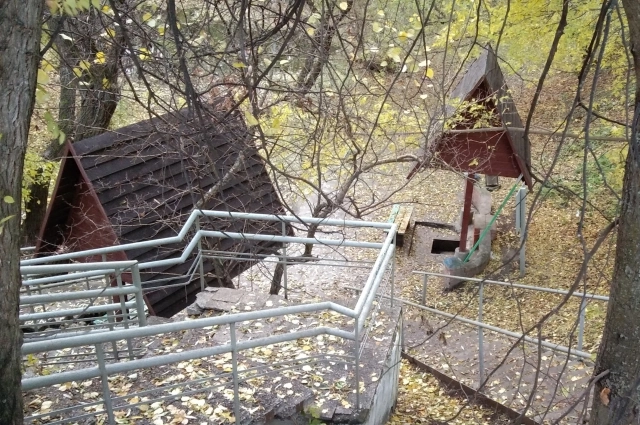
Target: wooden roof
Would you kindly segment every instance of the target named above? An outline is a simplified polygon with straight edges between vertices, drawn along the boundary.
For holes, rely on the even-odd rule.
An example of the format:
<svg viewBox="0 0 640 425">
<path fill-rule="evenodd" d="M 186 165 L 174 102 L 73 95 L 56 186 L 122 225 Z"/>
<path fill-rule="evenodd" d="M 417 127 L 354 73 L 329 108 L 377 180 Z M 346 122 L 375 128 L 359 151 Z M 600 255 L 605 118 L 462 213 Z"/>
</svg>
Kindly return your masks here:
<svg viewBox="0 0 640 425">
<path fill-rule="evenodd" d="M 498 63 L 496 53 L 487 45 L 480 56 L 471 64 L 464 75 L 449 96 L 452 101 L 445 109 L 444 118 L 438 122 L 440 127 L 435 138 L 429 141 L 423 152 L 424 161 L 413 169 L 410 176 L 423 166 L 439 166 L 446 165 L 460 172 L 478 172 L 491 175 L 501 175 L 509 177 L 518 177 L 521 173 L 525 181 L 530 187 L 532 183 L 529 170 L 531 159 L 529 140 L 525 138 L 523 132 L 510 129 L 472 133 L 450 133 L 444 127 L 445 122 L 449 122 L 461 113 L 456 106 L 460 101 L 474 102 L 481 104 L 494 113 L 497 120 L 491 127 L 505 127 L 524 128 L 523 124 Z M 471 122 L 451 124 L 450 130 L 462 130 L 474 128 L 473 116 L 468 118 Z"/>
<path fill-rule="evenodd" d="M 148 120 L 68 145 L 56 187 L 41 232 L 41 239 L 38 243 L 38 252 L 50 252 L 62 249 L 75 251 L 104 246 L 150 240 L 176 235 L 196 205 L 213 185 L 222 183 L 215 196 L 203 205 L 203 209 L 266 213 L 283 213 L 284 209 L 273 186 L 263 162 L 240 115 L 234 112 L 220 121 L 224 111 L 209 114 L 205 120 L 190 116 L 184 111 Z M 170 317 L 192 302 L 200 288 L 199 280 L 184 287 L 165 288 L 147 294 L 147 303 L 153 314 Z M 258 225 L 254 222 L 214 220 L 203 219 L 203 228 L 251 233 L 255 232 L 281 234 L 281 224 Z M 127 259 L 145 262 L 180 256 L 186 243 L 128 251 L 125 256 L 113 256 L 108 259 Z M 269 254 L 277 250 L 281 244 L 223 239 L 208 248 L 223 251 Z M 216 275 L 212 260 L 204 261 L 208 284 L 222 285 L 249 267 L 251 263 L 226 260 L 224 264 L 224 279 Z M 184 275 L 191 265 L 191 261 L 145 273 L 143 280 Z M 235 164 L 241 153 L 245 159 Z"/>
</svg>

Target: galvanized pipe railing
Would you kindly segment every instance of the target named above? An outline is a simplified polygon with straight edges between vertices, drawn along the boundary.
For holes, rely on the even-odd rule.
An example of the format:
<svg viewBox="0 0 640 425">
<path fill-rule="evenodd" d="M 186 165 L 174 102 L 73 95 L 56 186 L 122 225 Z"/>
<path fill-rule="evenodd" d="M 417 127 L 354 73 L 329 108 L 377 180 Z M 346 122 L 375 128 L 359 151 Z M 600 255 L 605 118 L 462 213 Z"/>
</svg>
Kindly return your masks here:
<svg viewBox="0 0 640 425">
<path fill-rule="evenodd" d="M 83 291 L 85 297 L 123 295 L 134 289 L 123 283 L 121 277 L 124 268 L 130 267 L 136 291 L 142 291 L 139 270 L 184 262 L 194 250 L 198 250 L 198 258 L 194 263 L 193 270 L 201 269 L 201 263 L 203 258 L 201 238 L 208 237 L 271 241 L 283 243 L 318 244 L 331 246 L 379 249 L 378 255 L 354 309 L 330 302 L 281 307 L 275 309 L 246 312 L 174 323 L 128 329 L 114 328 L 110 331 L 93 331 L 72 336 L 29 342 L 23 345 L 23 355 L 84 346 L 95 346 L 98 359 L 98 367 L 72 371 L 52 375 L 28 378 L 23 381 L 23 389 L 29 389 L 93 377 L 102 377 L 104 384 L 110 374 L 131 371 L 137 368 L 160 366 L 183 360 L 231 352 L 235 360 L 239 351 L 286 341 L 326 334 L 354 341 L 354 362 L 356 407 L 360 408 L 359 371 L 360 338 L 376 293 L 384 275 L 390 266 L 392 274 L 395 243 L 396 224 L 300 217 L 208 211 L 194 211 L 179 234 L 175 237 L 33 259 L 22 261 L 22 273 L 32 275 L 49 270 L 75 271 L 72 278 L 97 276 L 115 273 L 119 287 Z M 246 341 L 238 341 L 233 335 L 229 344 L 119 363 L 107 364 L 101 345 L 127 339 L 131 350 L 131 341 L 135 338 L 160 335 L 169 332 L 213 326 L 229 326 L 230 334 L 234 333 L 236 323 L 291 314 L 317 312 L 331 310 L 355 320 L 353 332 L 331 328 L 326 326 Z M 121 262 L 117 271 L 109 267 L 118 262 L 106 262 L 89 264 L 43 265 L 44 263 L 102 254 L 104 261 L 108 253 L 178 242 L 185 238 L 189 229 L 195 224 L 198 230 L 179 257 L 138 264 L 134 262 Z M 383 243 L 354 241 L 343 239 L 287 237 L 285 223 L 315 224 L 348 227 L 367 227 L 390 230 Z M 200 217 L 209 217 L 277 221 L 283 223 L 284 235 L 266 235 L 210 231 L 199 229 Z M 46 302 L 65 299 L 81 299 L 81 295 L 55 294 L 27 295 L 24 299 L 25 303 Z M 110 422 L 114 420 L 107 382 L 104 401 Z M 39 283 L 54 282 L 57 278 L 34 278 L 33 286 L 37 288 Z M 236 418 L 240 418 L 239 401 L 235 390 L 234 407 Z M 136 296 L 137 312 L 145 312 L 141 296 Z M 237 367 L 234 366 L 234 386 L 237 391 Z M 120 304 L 121 308 L 126 308 L 128 303 Z"/>
<path fill-rule="evenodd" d="M 227 325 L 233 322 L 240 322 L 278 317 L 285 315 L 326 311 L 333 311 L 352 318 L 357 317 L 353 310 L 336 303 L 326 302 L 281 307 L 265 310 L 260 310 L 203 318 L 186 321 L 168 323 L 136 328 L 118 330 L 96 334 L 81 335 L 25 344 L 22 348 L 22 354 L 29 354 L 109 342 L 114 340 L 121 340 L 127 338 L 136 338 L 153 336 L 165 333 L 182 331 L 220 325 Z M 353 333 L 337 330 L 335 335 L 347 339 L 353 339 Z"/>
<path fill-rule="evenodd" d="M 189 217 L 178 234 L 172 237 L 100 248 L 51 256 L 40 257 L 21 261 L 22 266 L 41 264 L 49 262 L 54 258 L 58 261 L 132 250 L 134 249 L 155 247 L 161 245 L 182 242 L 196 222 L 198 217 L 207 217 L 249 220 L 256 220 L 271 221 L 287 223 L 310 224 L 345 227 L 366 227 L 384 229 L 391 229 L 392 224 L 366 221 L 342 220 L 325 218 L 303 217 L 246 213 L 222 211 L 194 210 Z M 319 243 L 319 239 L 307 238 L 313 239 L 312 243 Z M 197 240 L 193 245 L 197 245 Z"/>
<path fill-rule="evenodd" d="M 239 423 L 241 415 L 238 393 L 238 353 L 243 350 L 321 335 L 332 335 L 354 341 L 356 334 L 329 327 L 321 327 L 259 338 L 253 340 L 237 341 L 235 337 L 236 323 L 291 314 L 331 310 L 342 313 L 353 313 L 345 307 L 329 302 L 312 305 L 293 306 L 200 319 L 184 322 L 177 322 L 132 329 L 122 329 L 98 334 L 86 335 L 23 344 L 23 354 L 32 354 L 38 352 L 77 347 L 93 344 L 98 355 L 98 366 L 89 368 L 30 378 L 22 379 L 22 390 L 30 390 L 66 382 L 83 380 L 100 377 L 103 383 L 103 398 L 106 411 L 110 424 L 115 424 L 114 408 L 110 395 L 108 384 L 108 375 L 129 372 L 142 368 L 158 367 L 184 361 L 232 352 L 233 358 L 232 373 L 234 392 L 234 413 Z M 226 324 L 230 328 L 231 341 L 227 344 L 133 360 L 128 362 L 107 364 L 102 347 L 103 343 L 113 342 L 124 339 L 129 340 L 137 337 L 165 335 L 166 333 Z M 359 386 L 358 365 L 355 361 L 356 375 L 356 396 L 359 400 Z"/>
<path fill-rule="evenodd" d="M 126 328 L 135 321 L 135 326 L 146 326 L 146 315 L 138 263 L 134 261 L 109 262 L 69 264 L 58 264 L 27 266 L 23 267 L 25 273 L 31 276 L 54 273 L 64 273 L 44 279 L 64 280 L 64 277 L 70 277 L 73 282 L 78 283 L 74 273 L 64 274 L 78 269 L 82 273 L 92 273 L 97 272 L 115 275 L 119 286 L 68 292 L 40 293 L 36 295 L 21 295 L 20 300 L 21 307 L 32 307 L 36 305 L 41 305 L 43 311 L 37 312 L 33 308 L 29 308 L 30 312 L 19 316 L 22 329 L 33 327 L 33 339 L 39 340 L 30 343 L 45 342 L 58 338 L 68 331 L 67 325 L 87 320 L 81 315 L 104 313 L 107 317 L 107 323 L 86 325 L 87 333 L 95 332 L 93 328 L 104 327 L 112 330 L 116 330 L 116 322 Z M 46 310 L 43 306 L 58 302 L 78 301 L 86 300 L 85 307 L 60 308 Z M 118 295 L 120 302 L 94 305 L 96 298 L 110 298 Z M 130 273 L 133 285 L 123 285 L 121 277 L 123 272 Z M 130 359 L 134 358 L 135 354 L 131 340 L 126 340 Z M 117 360 L 119 351 L 116 342 L 113 340 L 113 355 Z M 32 288 L 42 289 L 34 281 L 40 281 L 35 277 L 27 288 Z M 55 327 L 51 327 L 50 322 L 39 322 L 39 321 L 55 319 Z M 136 299 L 129 301 L 125 300 L 126 295 L 133 295 Z M 104 285 L 108 285 L 108 281 L 104 281 Z"/>
<path fill-rule="evenodd" d="M 591 358 L 591 354 L 582 350 L 583 345 L 586 305 L 587 300 L 609 301 L 609 297 L 585 292 L 579 292 L 521 284 L 517 283 L 452 275 L 441 273 L 421 271 L 413 271 L 413 274 L 423 275 L 421 304 L 409 303 L 436 314 L 469 324 L 478 326 L 479 375 L 479 381 L 481 385 L 484 379 L 484 357 L 483 328 L 513 337 L 522 338 L 528 342 L 539 344 L 550 349 L 584 358 Z M 577 297 L 581 299 L 579 314 L 577 342 L 576 349 L 542 341 L 483 323 L 484 284 L 503 286 L 518 289 L 535 291 Z M 478 300 L 478 320 L 475 321 L 435 309 L 426 306 L 426 295 L 429 276 L 459 279 L 479 283 Z"/>
</svg>

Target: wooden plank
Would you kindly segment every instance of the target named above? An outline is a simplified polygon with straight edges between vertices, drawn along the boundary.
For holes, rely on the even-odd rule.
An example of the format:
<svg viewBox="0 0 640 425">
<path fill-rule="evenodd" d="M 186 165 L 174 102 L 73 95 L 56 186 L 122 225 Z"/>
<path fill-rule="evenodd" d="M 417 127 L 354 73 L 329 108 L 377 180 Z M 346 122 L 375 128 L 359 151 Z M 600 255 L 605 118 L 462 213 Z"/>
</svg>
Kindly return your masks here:
<svg viewBox="0 0 640 425">
<path fill-rule="evenodd" d="M 399 204 L 395 204 L 392 206 L 392 210 L 389 217 L 387 221 L 389 223 L 394 223 L 398 214 L 400 209 L 400 205 Z"/>
<path fill-rule="evenodd" d="M 133 233 L 138 229 L 149 226 L 158 221 L 160 216 L 165 220 L 172 216 L 183 216 L 184 221 L 193 209 L 193 200 L 188 192 L 188 187 L 184 186 L 184 195 L 171 202 L 158 203 L 132 209 L 123 209 L 121 213 L 111 214 L 111 222 L 120 238 L 132 240 L 143 240 Z M 240 195 L 236 195 L 240 189 L 238 186 L 227 188 L 227 190 L 208 202 L 205 209 L 218 209 L 234 211 L 253 211 L 260 208 L 277 207 L 273 201 L 273 197 L 269 196 L 273 190 L 271 186 L 263 183 L 262 187 L 250 187 L 246 186 Z M 270 227 L 280 230 L 280 225 L 271 225 Z M 181 193 L 176 190 L 176 194 Z M 201 198 L 196 195 L 196 199 Z"/>
<path fill-rule="evenodd" d="M 402 217 L 398 228 L 400 233 L 404 234 L 406 233 L 410 226 L 410 221 L 412 217 L 413 211 L 413 206 L 406 206 L 402 207 Z"/>
</svg>

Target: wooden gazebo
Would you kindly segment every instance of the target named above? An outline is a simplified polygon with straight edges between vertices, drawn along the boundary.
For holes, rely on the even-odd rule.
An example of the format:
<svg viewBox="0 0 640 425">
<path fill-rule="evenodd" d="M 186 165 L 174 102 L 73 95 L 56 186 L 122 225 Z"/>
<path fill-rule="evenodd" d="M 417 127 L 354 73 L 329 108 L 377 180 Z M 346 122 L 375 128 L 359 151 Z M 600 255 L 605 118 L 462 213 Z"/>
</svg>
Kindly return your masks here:
<svg viewBox="0 0 640 425">
<path fill-rule="evenodd" d="M 487 45 L 481 55 L 472 63 L 463 77 L 452 92 L 443 117 L 439 122 L 440 130 L 435 138 L 428 141 L 422 153 L 423 160 L 411 171 L 409 178 L 423 167 L 435 167 L 448 169 L 467 174 L 461 232 L 460 251 L 466 251 L 467 228 L 470 222 L 471 201 L 473 190 L 473 175 L 482 174 L 515 178 L 521 177 L 531 189 L 532 183 L 530 172 L 530 144 L 522 130 L 523 124 L 499 66 L 495 52 Z"/>
</svg>

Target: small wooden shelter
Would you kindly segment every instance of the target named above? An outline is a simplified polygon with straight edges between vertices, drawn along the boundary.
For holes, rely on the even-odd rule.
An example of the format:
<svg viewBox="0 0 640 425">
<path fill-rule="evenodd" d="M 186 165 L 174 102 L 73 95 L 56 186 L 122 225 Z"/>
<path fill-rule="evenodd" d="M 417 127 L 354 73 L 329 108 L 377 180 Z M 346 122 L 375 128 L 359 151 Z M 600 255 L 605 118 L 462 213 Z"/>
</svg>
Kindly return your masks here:
<svg viewBox="0 0 640 425">
<path fill-rule="evenodd" d="M 284 213 L 283 206 L 240 114 L 221 111 L 208 113 L 207 118 L 191 116 L 184 111 L 148 120 L 71 144 L 67 143 L 58 178 L 37 242 L 37 255 L 90 249 L 175 236 L 196 206 L 206 209 L 275 214 Z M 150 314 L 169 317 L 192 303 L 201 285 L 197 277 L 192 281 L 183 281 L 184 285 L 164 288 L 160 285 L 145 295 Z M 233 278 L 252 265 L 251 261 L 217 260 L 204 260 L 207 285 L 228 286 Z M 133 260 L 147 262 L 180 256 L 188 240 L 177 244 L 109 254 L 107 260 Z M 221 239 L 206 248 L 240 254 L 273 254 L 281 247 L 280 243 Z M 205 219 L 202 226 L 208 229 L 238 232 L 282 234 L 281 223 L 258 226 L 255 222 Z M 193 261 L 188 260 L 183 264 L 143 271 L 143 281 L 185 276 Z M 102 258 L 85 258 L 84 261 L 102 261 Z"/>
<path fill-rule="evenodd" d="M 523 124 L 499 66 L 495 52 L 487 45 L 482 53 L 469 67 L 467 71 L 450 95 L 450 102 L 446 107 L 435 138 L 428 140 L 422 154 L 423 159 L 409 174 L 409 178 L 424 167 L 435 167 L 449 169 L 469 175 L 482 174 L 515 178 L 521 176 L 531 189 L 532 183 L 530 172 L 530 143 L 522 131 Z M 470 221 L 470 213 L 473 184 L 472 178 L 468 176 L 465 191 L 465 202 L 463 212 L 460 251 L 466 251 L 467 228 Z"/>
</svg>

